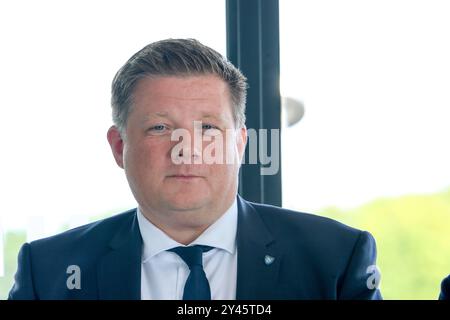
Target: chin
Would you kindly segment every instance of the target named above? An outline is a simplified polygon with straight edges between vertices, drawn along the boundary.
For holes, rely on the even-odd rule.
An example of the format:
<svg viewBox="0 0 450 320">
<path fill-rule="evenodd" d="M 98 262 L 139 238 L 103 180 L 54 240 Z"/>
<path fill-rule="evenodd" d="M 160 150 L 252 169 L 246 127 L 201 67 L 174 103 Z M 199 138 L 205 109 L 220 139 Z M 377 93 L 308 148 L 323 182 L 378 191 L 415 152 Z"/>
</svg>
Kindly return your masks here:
<svg viewBox="0 0 450 320">
<path fill-rule="evenodd" d="M 178 210 L 182 211 L 193 210 L 203 207 L 207 202 L 207 196 L 201 196 L 197 193 L 192 195 L 186 194 L 177 194 L 172 197 L 168 197 L 167 201 L 169 208 L 173 210 Z"/>
</svg>

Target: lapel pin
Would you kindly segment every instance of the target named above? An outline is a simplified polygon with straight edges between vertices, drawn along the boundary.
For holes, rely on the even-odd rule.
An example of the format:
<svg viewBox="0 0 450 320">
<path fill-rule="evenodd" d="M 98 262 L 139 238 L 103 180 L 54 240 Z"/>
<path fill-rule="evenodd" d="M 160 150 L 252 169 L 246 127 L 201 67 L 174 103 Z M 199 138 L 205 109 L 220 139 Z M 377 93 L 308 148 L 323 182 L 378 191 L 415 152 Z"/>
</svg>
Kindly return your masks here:
<svg viewBox="0 0 450 320">
<path fill-rule="evenodd" d="M 264 261 L 266 265 L 269 265 L 273 263 L 275 259 L 275 258 L 269 255 L 267 255 L 264 257 Z"/>
</svg>

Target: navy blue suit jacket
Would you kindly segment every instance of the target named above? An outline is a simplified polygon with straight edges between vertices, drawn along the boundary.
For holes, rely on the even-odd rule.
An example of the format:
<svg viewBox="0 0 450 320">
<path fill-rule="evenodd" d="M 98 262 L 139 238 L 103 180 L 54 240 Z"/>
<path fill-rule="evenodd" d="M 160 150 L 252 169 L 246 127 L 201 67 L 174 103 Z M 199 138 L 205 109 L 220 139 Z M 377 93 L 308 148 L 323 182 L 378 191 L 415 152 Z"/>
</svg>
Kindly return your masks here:
<svg viewBox="0 0 450 320">
<path fill-rule="evenodd" d="M 441 292 L 439 298 L 441 300 L 450 300 L 450 275 L 449 275 L 442 281 L 441 286 Z"/>
<path fill-rule="evenodd" d="M 354 229 L 327 218 L 249 202 L 238 196 L 238 219 L 237 244 L 238 250 L 236 299 L 382 299 L 378 289 L 370 289 L 368 267 L 376 263 L 376 247 L 374 239 L 369 233 Z M 140 299 L 142 240 L 137 220 L 136 209 L 47 238 L 24 244 L 19 253 L 15 283 L 9 294 L 9 299 Z M 67 268 L 72 265 L 78 266 L 80 271 L 80 288 L 68 288 L 67 283 L 68 276 Z M 273 263 L 266 263 L 267 256 L 274 257 Z"/>
</svg>

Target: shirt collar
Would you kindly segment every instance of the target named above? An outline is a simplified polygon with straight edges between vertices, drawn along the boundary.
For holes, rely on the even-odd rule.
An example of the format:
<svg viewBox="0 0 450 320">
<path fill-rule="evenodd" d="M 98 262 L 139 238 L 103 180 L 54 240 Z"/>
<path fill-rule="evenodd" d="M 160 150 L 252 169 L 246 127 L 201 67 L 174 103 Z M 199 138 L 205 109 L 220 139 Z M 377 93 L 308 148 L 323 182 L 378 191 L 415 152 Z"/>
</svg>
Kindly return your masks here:
<svg viewBox="0 0 450 320">
<path fill-rule="evenodd" d="M 196 239 L 188 245 L 205 245 L 225 250 L 231 254 L 235 254 L 236 246 L 237 218 L 238 218 L 237 207 L 237 198 L 235 198 L 234 202 L 226 212 L 216 221 L 211 225 Z M 142 262 L 144 263 L 159 253 L 178 246 L 184 246 L 171 238 L 147 219 L 145 217 L 137 207 L 137 213 L 138 223 L 143 242 Z"/>
</svg>

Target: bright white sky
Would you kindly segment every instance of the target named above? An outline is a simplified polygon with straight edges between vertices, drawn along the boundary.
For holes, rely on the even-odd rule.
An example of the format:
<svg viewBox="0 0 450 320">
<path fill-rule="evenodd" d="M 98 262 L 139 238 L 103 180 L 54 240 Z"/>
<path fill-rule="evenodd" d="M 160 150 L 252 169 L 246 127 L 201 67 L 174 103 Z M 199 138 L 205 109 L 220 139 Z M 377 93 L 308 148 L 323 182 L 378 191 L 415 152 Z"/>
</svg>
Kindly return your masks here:
<svg viewBox="0 0 450 320">
<path fill-rule="evenodd" d="M 450 41 L 450 2 L 430 0 L 324 1 L 286 1 L 280 0 L 281 56 L 281 85 L 282 95 L 295 97 L 305 103 L 305 116 L 297 126 L 285 130 L 283 136 L 283 206 L 312 212 L 326 205 L 352 207 L 379 197 L 400 195 L 410 193 L 435 192 L 450 186 Z"/>
<path fill-rule="evenodd" d="M 450 108 L 450 46 L 449 42 L 450 8 L 446 1 L 292 1 L 280 0 L 282 94 L 300 99 L 305 103 L 306 115 L 299 124 L 283 132 L 283 188 L 284 206 L 312 212 L 327 205 L 354 206 L 377 197 L 415 192 L 432 192 L 450 185 L 450 153 L 448 148 Z M 136 206 L 122 171 L 116 167 L 106 140 L 106 131 L 111 123 L 109 102 L 111 81 L 118 68 L 135 52 L 152 41 L 170 37 L 194 37 L 225 54 L 225 1 L 105 1 L 22 1 L 0 2 L 1 57 L 0 61 L 1 115 L 0 135 L 4 137 L 0 159 L 0 218 L 4 229 L 34 227 L 32 238 L 54 233 L 66 220 L 73 226 L 85 222 L 87 218 L 108 212 L 113 213 Z"/>
<path fill-rule="evenodd" d="M 44 234 L 52 234 L 65 221 L 70 220 L 72 225 L 83 223 L 88 217 L 129 208 L 136 206 L 122 170 L 117 167 L 112 157 L 105 133 L 111 124 L 110 97 L 110 86 L 113 76 L 132 54 L 151 42 L 164 38 L 193 37 L 226 55 L 225 30 L 225 2 L 205 0 L 185 1 L 148 1 L 74 0 L 70 1 L 48 0 L 39 1 L 25 0 L 0 2 L 1 57 L 0 62 L 0 87 L 2 91 L 0 136 L 4 137 L 0 159 L 0 186 L 1 208 L 0 216 L 5 229 L 34 227 L 32 238 Z"/>
</svg>

